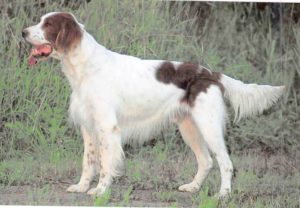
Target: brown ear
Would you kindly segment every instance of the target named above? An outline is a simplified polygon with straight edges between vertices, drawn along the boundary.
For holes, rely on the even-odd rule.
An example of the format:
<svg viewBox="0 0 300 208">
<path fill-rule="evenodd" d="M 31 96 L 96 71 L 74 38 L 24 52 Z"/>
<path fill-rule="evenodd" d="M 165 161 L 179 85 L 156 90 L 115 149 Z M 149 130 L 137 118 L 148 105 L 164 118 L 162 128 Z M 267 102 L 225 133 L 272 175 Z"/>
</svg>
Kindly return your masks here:
<svg viewBox="0 0 300 208">
<path fill-rule="evenodd" d="M 71 15 L 65 15 L 61 23 L 61 25 L 60 30 L 58 34 L 55 42 L 56 50 L 66 52 L 70 51 L 73 48 L 79 43 L 82 37 L 82 32 L 80 27 L 78 24 Z"/>
</svg>

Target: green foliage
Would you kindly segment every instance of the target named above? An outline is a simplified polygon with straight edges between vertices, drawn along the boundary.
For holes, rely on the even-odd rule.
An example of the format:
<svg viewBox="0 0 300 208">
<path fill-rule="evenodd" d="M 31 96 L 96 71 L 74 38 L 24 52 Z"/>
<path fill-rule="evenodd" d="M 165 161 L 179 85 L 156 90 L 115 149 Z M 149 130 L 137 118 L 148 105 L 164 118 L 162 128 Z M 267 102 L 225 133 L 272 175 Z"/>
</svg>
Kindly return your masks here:
<svg viewBox="0 0 300 208">
<path fill-rule="evenodd" d="M 206 185 L 205 188 L 204 186 L 200 192 L 200 201 L 199 208 L 216 208 L 218 207 L 219 199 L 216 197 L 212 197 L 208 196 L 208 188 Z"/>
<path fill-rule="evenodd" d="M 28 181 L 32 181 L 34 180 L 34 176 L 30 178 L 30 174 L 32 170 L 30 166 L 24 164 L 24 160 L 17 161 L 13 161 L 9 160 L 11 161 L 2 161 L 0 164 L 0 182 L 6 185 L 15 185 L 19 183 L 20 181 L 24 181 L 25 178 Z M 27 158 L 27 159 L 29 163 L 33 161 L 33 158 Z"/>
<path fill-rule="evenodd" d="M 94 206 L 106 206 L 108 203 L 111 197 L 111 190 L 109 189 L 103 193 L 103 195 L 95 197 L 94 202 Z"/>
<path fill-rule="evenodd" d="M 127 208 L 130 204 L 129 205 L 130 201 L 130 196 L 133 190 L 133 186 L 129 186 L 127 190 L 122 194 L 123 196 L 121 197 L 123 197 L 122 201 L 119 206 L 124 206 L 122 207 L 127 206 Z"/>
<path fill-rule="evenodd" d="M 131 174 L 129 174 L 132 180 L 138 182 L 142 181 L 143 177 L 141 170 L 142 166 L 141 161 L 137 160 L 138 161 L 133 161 L 129 160 L 127 161 L 126 170 Z"/>
<path fill-rule="evenodd" d="M 170 191 L 163 191 L 155 192 L 154 195 L 159 201 L 168 202 L 176 200 L 176 197 L 173 191 L 169 190 Z"/>
</svg>

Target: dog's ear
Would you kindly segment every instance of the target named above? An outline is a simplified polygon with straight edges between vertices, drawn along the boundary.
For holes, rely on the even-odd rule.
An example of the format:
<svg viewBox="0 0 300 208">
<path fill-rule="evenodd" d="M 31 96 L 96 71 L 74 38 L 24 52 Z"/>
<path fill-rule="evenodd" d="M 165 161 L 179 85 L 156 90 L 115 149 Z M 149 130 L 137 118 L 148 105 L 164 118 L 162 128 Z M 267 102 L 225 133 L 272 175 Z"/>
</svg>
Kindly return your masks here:
<svg viewBox="0 0 300 208">
<path fill-rule="evenodd" d="M 80 26 L 77 22 L 72 15 L 71 15 L 67 13 L 62 15 L 64 17 L 60 23 L 60 29 L 57 35 L 57 37 L 55 43 L 56 50 L 63 52 L 67 52 L 69 51 L 77 45 L 81 41 L 82 35 L 82 31 Z"/>
</svg>

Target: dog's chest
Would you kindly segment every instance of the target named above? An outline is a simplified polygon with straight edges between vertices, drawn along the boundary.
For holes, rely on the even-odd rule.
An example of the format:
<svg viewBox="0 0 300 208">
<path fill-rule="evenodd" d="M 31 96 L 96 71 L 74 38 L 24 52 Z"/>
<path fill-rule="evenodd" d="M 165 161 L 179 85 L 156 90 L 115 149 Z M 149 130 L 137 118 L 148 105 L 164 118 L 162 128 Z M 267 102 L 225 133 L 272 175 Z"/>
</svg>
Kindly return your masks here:
<svg viewBox="0 0 300 208">
<path fill-rule="evenodd" d="M 92 116 L 92 111 L 91 104 L 88 102 L 84 102 L 84 98 L 79 95 L 78 93 L 73 91 L 71 95 L 69 111 L 70 119 L 77 125 L 87 124 L 91 122 Z"/>
</svg>

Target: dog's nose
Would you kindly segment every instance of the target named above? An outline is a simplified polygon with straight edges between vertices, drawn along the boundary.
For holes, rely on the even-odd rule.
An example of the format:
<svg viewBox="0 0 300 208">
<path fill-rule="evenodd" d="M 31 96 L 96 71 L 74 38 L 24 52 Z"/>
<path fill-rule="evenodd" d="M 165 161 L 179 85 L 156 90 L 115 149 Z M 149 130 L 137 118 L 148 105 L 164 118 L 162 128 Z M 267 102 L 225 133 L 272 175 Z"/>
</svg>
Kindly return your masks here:
<svg viewBox="0 0 300 208">
<path fill-rule="evenodd" d="M 22 37 L 25 38 L 28 36 L 28 30 L 24 29 L 22 32 Z"/>
</svg>

